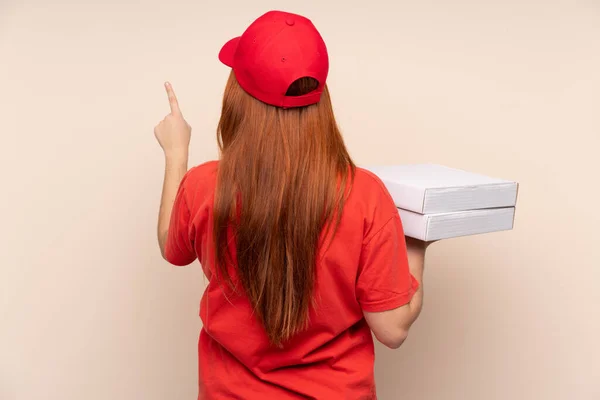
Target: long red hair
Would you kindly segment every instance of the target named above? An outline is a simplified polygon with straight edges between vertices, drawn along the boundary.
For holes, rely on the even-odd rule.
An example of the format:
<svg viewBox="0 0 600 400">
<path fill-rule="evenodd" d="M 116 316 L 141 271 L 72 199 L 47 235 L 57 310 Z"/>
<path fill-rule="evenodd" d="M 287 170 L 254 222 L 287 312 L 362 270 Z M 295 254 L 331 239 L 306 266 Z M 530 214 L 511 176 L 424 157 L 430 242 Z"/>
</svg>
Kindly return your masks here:
<svg viewBox="0 0 600 400">
<path fill-rule="evenodd" d="M 215 196 L 213 230 L 217 277 L 234 288 L 230 267 L 235 269 L 238 280 L 265 329 L 271 343 L 278 346 L 305 328 L 309 322 L 309 311 L 313 304 L 317 256 L 323 238 L 335 232 L 356 168 L 348 153 L 335 120 L 328 89 L 324 89 L 320 102 L 306 107 L 283 109 L 265 104 L 247 94 L 239 85 L 232 71 L 226 86 L 217 134 L 221 154 Z M 309 77 L 299 79 L 290 86 L 287 94 L 292 96 L 303 95 L 317 88 L 319 82 Z M 236 261 L 230 253 L 228 228 L 233 228 L 236 253 Z"/>
</svg>

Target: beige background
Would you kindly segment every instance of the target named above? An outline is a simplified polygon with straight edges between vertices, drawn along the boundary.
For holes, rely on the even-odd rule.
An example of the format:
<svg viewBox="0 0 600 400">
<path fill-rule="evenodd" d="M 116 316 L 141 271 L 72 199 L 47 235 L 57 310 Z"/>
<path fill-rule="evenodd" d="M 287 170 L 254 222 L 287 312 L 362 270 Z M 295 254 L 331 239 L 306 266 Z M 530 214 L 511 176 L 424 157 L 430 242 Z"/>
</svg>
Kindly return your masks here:
<svg viewBox="0 0 600 400">
<path fill-rule="evenodd" d="M 521 182 L 515 231 L 444 241 L 431 248 L 426 271 L 426 306 L 407 343 L 397 352 L 378 347 L 376 371 L 381 399 L 500 400 L 511 399 L 600 400 L 600 255 L 598 175 L 600 171 L 600 1 L 593 1 L 322 1 L 158 1 L 36 1 L 0 0 L 0 111 L 2 195 L 2 221 L 0 293 L 0 400 L 193 399 L 196 393 L 196 342 L 200 325 L 196 312 L 205 281 L 198 266 L 178 270 L 161 261 L 155 239 L 155 224 L 164 162 L 151 130 L 169 109 L 161 82 L 171 79 L 193 130 L 192 161 L 196 163 L 216 157 L 214 133 L 227 71 L 215 58 L 221 45 L 264 11 L 275 8 L 308 14 L 319 27 L 331 50 L 330 85 L 337 114 L 350 150 L 359 164 L 380 163 L 436 162 Z"/>
</svg>

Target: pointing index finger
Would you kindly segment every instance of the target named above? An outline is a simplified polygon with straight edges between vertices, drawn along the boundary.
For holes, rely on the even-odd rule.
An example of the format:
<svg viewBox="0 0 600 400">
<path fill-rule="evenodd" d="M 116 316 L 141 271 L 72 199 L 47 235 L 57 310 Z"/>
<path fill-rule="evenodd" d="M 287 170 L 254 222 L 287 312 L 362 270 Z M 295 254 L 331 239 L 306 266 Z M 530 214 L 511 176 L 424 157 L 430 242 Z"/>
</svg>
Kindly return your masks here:
<svg viewBox="0 0 600 400">
<path fill-rule="evenodd" d="M 181 114 L 181 113 L 177 99 L 171 84 L 167 82 L 166 81 L 165 86 L 168 97 L 169 102 L 171 111 L 171 114 Z"/>
</svg>

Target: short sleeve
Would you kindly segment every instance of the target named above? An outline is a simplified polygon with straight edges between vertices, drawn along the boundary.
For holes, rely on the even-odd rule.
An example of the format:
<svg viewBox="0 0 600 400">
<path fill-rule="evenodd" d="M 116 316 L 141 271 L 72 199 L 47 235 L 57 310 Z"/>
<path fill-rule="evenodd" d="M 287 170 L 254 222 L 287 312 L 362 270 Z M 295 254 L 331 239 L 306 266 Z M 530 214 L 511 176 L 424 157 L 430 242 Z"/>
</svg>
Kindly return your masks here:
<svg viewBox="0 0 600 400">
<path fill-rule="evenodd" d="M 182 180 L 173 206 L 165 249 L 165 257 L 167 261 L 174 265 L 181 266 L 185 266 L 191 264 L 196 258 L 196 253 L 194 247 L 194 243 L 190 227 L 191 213 L 186 200 L 186 176 Z"/>
<path fill-rule="evenodd" d="M 409 271 L 408 258 L 404 233 L 399 215 L 396 213 L 376 232 L 363 244 L 357 281 L 357 298 L 363 310 L 367 312 L 379 312 L 391 310 L 407 304 L 411 299 L 418 288 L 418 282 Z"/>
</svg>

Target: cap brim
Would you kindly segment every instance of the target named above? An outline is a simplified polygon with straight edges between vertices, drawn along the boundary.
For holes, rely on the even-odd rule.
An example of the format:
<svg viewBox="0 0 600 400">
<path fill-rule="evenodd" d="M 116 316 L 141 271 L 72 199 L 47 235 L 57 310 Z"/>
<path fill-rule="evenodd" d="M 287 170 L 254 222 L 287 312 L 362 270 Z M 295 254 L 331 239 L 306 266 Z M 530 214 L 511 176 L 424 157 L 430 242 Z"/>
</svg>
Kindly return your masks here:
<svg viewBox="0 0 600 400">
<path fill-rule="evenodd" d="M 219 54 L 219 60 L 224 64 L 232 68 L 233 68 L 235 53 L 236 53 L 240 37 L 236 37 L 228 41 L 222 48 Z"/>
</svg>

